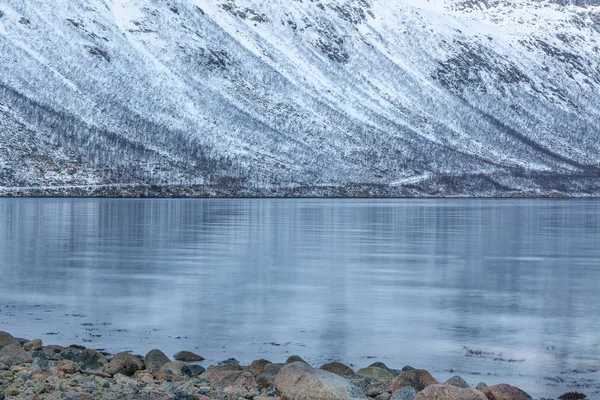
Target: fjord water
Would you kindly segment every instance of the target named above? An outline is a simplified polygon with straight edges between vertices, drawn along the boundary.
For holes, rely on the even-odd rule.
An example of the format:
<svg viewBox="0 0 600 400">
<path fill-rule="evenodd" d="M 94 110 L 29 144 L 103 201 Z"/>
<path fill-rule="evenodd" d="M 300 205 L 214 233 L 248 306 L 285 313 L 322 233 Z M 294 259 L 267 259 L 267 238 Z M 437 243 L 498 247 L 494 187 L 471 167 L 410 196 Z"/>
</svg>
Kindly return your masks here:
<svg viewBox="0 0 600 400">
<path fill-rule="evenodd" d="M 507 382 L 521 387 L 535 396 L 553 396 L 574 389 L 598 394 L 600 357 L 600 200 L 115 200 L 1 199 L 0 208 L 0 329 L 27 338 L 39 337 L 49 344 L 82 344 L 111 351 L 131 350 L 140 354 L 157 347 L 171 354 L 183 349 L 196 351 L 208 358 L 206 365 L 232 356 L 245 363 L 261 357 L 280 362 L 297 353 L 315 365 L 336 359 L 360 368 L 378 360 L 398 369 L 406 364 L 429 369 L 440 380 L 459 373 L 471 384 Z"/>
</svg>

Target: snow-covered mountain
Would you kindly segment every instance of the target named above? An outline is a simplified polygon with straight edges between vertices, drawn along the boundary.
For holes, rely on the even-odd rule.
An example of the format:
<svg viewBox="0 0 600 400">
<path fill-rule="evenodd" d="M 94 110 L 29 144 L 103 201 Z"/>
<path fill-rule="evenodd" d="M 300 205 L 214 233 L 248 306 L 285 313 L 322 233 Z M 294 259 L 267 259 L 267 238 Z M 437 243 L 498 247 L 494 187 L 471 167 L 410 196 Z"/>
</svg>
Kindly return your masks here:
<svg viewBox="0 0 600 400">
<path fill-rule="evenodd" d="M 19 193 L 70 193 L 111 187 L 128 192 L 143 184 L 149 194 L 210 194 L 345 195 L 431 195 L 600 194 L 600 0 L 315 0 L 1 0 L 0 5 L 0 186 L 5 193 L 16 193 L 6 187 L 29 187 Z"/>
</svg>

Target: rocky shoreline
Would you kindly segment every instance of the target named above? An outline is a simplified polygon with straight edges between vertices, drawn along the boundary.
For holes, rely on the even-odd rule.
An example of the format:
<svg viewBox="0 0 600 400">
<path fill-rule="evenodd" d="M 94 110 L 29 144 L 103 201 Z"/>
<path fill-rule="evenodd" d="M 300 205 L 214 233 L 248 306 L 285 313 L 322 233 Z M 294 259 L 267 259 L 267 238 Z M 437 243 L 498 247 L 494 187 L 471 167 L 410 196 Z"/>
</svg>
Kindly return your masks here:
<svg viewBox="0 0 600 400">
<path fill-rule="evenodd" d="M 289 357 L 285 363 L 272 363 L 267 360 L 257 360 L 244 367 L 236 359 L 228 359 L 206 369 L 197 364 L 205 358 L 185 350 L 174 355 L 173 360 L 159 350 L 152 350 L 143 356 L 123 352 L 112 355 L 77 345 L 66 347 L 43 344 L 40 339 L 29 340 L 17 338 L 5 332 L 0 332 L 0 400 L 26 399 L 31 400 L 59 399 L 80 400 L 100 399 L 185 400 L 247 399 L 262 400 L 477 400 L 532 400 L 531 396 L 521 389 L 505 384 L 489 386 L 482 382 L 472 389 L 461 377 L 456 376 L 443 383 L 437 381 L 428 371 L 407 366 L 397 370 L 379 362 L 356 371 L 340 362 L 332 362 L 315 369 L 298 356 Z M 558 399 L 584 399 L 585 395 L 578 393 L 566 393 Z"/>
</svg>

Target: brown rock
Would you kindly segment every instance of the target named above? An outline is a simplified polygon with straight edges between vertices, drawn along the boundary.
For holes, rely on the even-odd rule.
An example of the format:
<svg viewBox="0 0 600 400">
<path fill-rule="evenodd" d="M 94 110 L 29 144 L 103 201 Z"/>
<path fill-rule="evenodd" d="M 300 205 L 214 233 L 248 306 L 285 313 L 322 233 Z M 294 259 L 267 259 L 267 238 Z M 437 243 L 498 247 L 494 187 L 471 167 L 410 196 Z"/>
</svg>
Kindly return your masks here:
<svg viewBox="0 0 600 400">
<path fill-rule="evenodd" d="M 427 371 L 420 369 L 414 369 L 401 372 L 392 382 L 392 392 L 405 387 L 414 387 L 417 391 L 421 391 L 427 386 L 440 383 Z"/>
<path fill-rule="evenodd" d="M 121 352 L 116 354 L 104 368 L 104 372 L 110 375 L 115 375 L 119 373 L 128 376 L 132 376 L 136 371 L 144 369 L 144 363 L 140 359 L 133 355 L 129 353 L 125 352 Z"/>
<path fill-rule="evenodd" d="M 294 362 L 284 366 L 279 372 L 275 380 L 275 386 L 283 400 L 303 400 L 307 399 L 330 400 L 346 400 L 367 399 L 365 395 L 359 389 L 346 379 L 330 372 L 319 369 L 315 369 L 302 362 Z"/>
<path fill-rule="evenodd" d="M 0 349 L 0 362 L 8 366 L 18 365 L 19 364 L 32 363 L 33 361 L 32 356 L 23 348 L 19 345 L 15 344 L 10 344 L 5 346 Z"/>
<path fill-rule="evenodd" d="M 24 344 L 24 346 L 23 346 L 26 351 L 37 351 L 41 350 L 43 346 L 42 342 L 43 341 L 39 339 L 35 339 L 31 341 Z"/>
<path fill-rule="evenodd" d="M 266 365 L 271 364 L 271 362 L 267 360 L 263 359 L 261 359 L 253 361 L 249 367 L 249 371 L 253 373 L 254 375 L 258 375 L 262 374 Z"/>
<path fill-rule="evenodd" d="M 532 400 L 532 397 L 522 390 L 512 386 L 505 384 L 501 384 L 497 385 L 491 386 L 483 391 L 488 400 Z"/>
<path fill-rule="evenodd" d="M 244 372 L 242 368 L 238 365 L 230 364 L 231 365 L 212 366 L 208 368 L 205 372 L 200 375 L 200 378 L 206 379 L 210 382 L 211 388 L 220 390 L 230 386 L 234 385 L 237 380 L 242 374 Z"/>
<path fill-rule="evenodd" d="M 297 355 L 292 355 L 286 360 L 285 364 L 289 364 L 295 362 L 302 362 L 306 364 L 308 364 L 306 361 L 299 356 Z"/>
<path fill-rule="evenodd" d="M 58 367 L 59 371 L 64 373 L 67 374 L 74 374 L 80 371 L 80 369 L 78 365 L 72 361 L 70 360 L 64 360 L 59 363 Z"/>
<path fill-rule="evenodd" d="M 225 392 L 234 397 L 239 396 L 248 398 L 252 398 L 256 396 L 259 392 L 259 391 L 255 377 L 251 372 L 243 372 L 236 380 L 234 384 L 226 388 Z"/>
<path fill-rule="evenodd" d="M 415 400 L 487 400 L 484 394 L 476 389 L 466 388 L 462 388 L 451 385 L 446 385 L 434 384 L 428 386 L 416 395 Z"/>
<path fill-rule="evenodd" d="M 205 358 L 192 352 L 186 351 L 181 351 L 174 355 L 174 359 L 178 361 L 191 362 L 196 362 L 203 361 L 204 359 Z"/>
<path fill-rule="evenodd" d="M 332 362 L 322 365 L 320 368 L 324 370 L 335 374 L 344 377 L 350 377 L 356 374 L 353 369 L 340 362 Z"/>
</svg>

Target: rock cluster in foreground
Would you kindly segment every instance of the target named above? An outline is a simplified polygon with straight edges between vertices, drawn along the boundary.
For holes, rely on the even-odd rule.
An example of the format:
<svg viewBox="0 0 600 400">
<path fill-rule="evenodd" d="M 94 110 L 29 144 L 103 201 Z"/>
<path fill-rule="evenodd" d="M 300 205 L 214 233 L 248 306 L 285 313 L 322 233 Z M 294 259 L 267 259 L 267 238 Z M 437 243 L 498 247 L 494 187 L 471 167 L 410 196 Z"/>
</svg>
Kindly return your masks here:
<svg viewBox="0 0 600 400">
<path fill-rule="evenodd" d="M 6 332 L 0 332 L 0 400 L 17 399 L 81 399 L 171 399 L 188 400 L 200 399 L 309 400 L 443 400 L 531 400 L 530 396 L 519 389 L 508 385 L 487 386 L 482 383 L 471 389 L 458 375 L 443 383 L 438 382 L 429 372 L 407 366 L 399 370 L 388 368 L 384 363 L 376 363 L 357 371 L 339 362 L 328 363 L 319 368 L 314 368 L 297 356 L 290 357 L 286 363 L 272 363 L 267 360 L 257 360 L 248 366 L 241 366 L 234 358 L 206 368 L 188 362 L 204 360 L 201 356 L 188 352 L 179 352 L 175 358 L 182 361 L 173 361 L 159 350 L 152 350 L 144 357 L 122 352 L 109 357 L 105 354 L 79 346 L 66 347 L 43 344 L 40 339 L 29 341 L 15 338 Z"/>
</svg>

